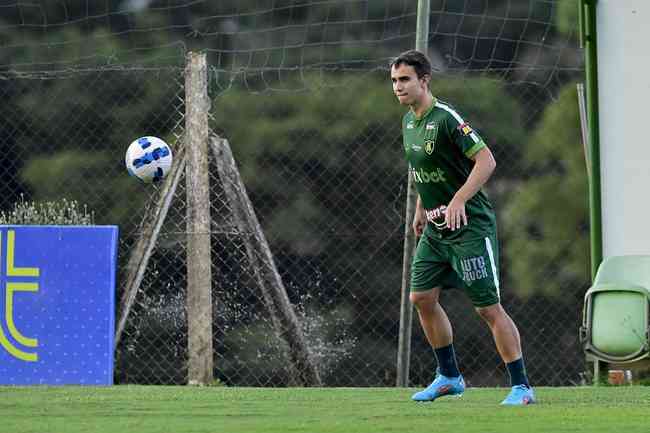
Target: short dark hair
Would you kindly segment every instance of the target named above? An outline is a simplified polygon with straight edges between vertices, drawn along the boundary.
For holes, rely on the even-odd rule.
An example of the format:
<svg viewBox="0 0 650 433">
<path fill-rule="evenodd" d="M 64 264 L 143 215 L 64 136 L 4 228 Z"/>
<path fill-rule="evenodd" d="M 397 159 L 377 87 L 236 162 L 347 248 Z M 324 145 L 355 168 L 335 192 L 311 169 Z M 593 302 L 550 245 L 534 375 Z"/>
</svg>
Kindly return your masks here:
<svg viewBox="0 0 650 433">
<path fill-rule="evenodd" d="M 402 53 L 391 61 L 390 66 L 391 70 L 394 66 L 396 68 L 403 64 L 413 67 L 417 75 L 420 79 L 427 75 L 431 76 L 431 63 L 425 54 L 417 50 L 409 50 Z"/>
</svg>

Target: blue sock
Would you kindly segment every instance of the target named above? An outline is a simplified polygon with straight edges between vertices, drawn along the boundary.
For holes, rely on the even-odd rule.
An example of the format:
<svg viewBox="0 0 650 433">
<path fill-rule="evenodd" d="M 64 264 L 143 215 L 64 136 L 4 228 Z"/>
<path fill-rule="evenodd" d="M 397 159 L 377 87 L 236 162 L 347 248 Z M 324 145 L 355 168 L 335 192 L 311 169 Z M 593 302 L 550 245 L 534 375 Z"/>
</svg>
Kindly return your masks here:
<svg viewBox="0 0 650 433">
<path fill-rule="evenodd" d="M 455 354 L 454 349 L 452 344 L 444 347 L 434 349 L 435 355 L 437 359 L 438 363 L 439 370 L 441 375 L 448 377 L 457 377 L 461 375 L 458 368 Z"/>
<path fill-rule="evenodd" d="M 524 385 L 530 387 L 527 376 L 523 360 L 523 358 L 520 358 L 512 362 L 506 364 L 510 376 L 511 382 L 511 386 Z"/>
</svg>

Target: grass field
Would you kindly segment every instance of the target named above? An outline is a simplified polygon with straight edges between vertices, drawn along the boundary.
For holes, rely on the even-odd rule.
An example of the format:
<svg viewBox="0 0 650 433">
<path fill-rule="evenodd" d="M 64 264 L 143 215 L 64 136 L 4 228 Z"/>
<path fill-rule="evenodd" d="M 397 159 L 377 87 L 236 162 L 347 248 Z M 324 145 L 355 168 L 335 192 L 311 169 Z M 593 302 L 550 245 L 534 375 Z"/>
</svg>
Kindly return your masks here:
<svg viewBox="0 0 650 433">
<path fill-rule="evenodd" d="M 108 388 L 54 387 L 0 387 L 0 433 L 57 433 L 126 432 L 149 433 L 159 432 L 182 433 L 221 432 L 227 433 L 318 432 L 363 433 L 392 432 L 456 432 L 497 433 L 622 432 L 629 433 L 650 431 L 650 387 L 610 387 L 536 388 L 539 404 L 527 407 L 502 407 L 497 404 L 506 394 L 506 389 L 483 388 L 469 389 L 462 398 L 441 399 L 433 403 L 414 403 L 409 400 L 412 389 L 386 388 L 285 388 L 277 389 L 263 388 L 117 386 Z"/>
</svg>

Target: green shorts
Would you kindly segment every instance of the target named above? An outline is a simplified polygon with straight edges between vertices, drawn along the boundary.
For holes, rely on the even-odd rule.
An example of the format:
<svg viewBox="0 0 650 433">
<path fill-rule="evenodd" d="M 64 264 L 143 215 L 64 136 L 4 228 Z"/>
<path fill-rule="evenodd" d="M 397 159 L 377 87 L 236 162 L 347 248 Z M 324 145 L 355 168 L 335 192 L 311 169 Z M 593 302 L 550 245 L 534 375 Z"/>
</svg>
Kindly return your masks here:
<svg viewBox="0 0 650 433">
<path fill-rule="evenodd" d="M 468 295 L 475 307 L 486 307 L 500 302 L 498 271 L 498 246 L 496 235 L 492 234 L 483 238 L 469 241 L 452 243 L 443 243 L 423 234 L 418 244 L 411 268 L 411 290 L 415 292 L 429 290 L 439 286 L 443 289 L 456 288 L 463 289 Z"/>
</svg>

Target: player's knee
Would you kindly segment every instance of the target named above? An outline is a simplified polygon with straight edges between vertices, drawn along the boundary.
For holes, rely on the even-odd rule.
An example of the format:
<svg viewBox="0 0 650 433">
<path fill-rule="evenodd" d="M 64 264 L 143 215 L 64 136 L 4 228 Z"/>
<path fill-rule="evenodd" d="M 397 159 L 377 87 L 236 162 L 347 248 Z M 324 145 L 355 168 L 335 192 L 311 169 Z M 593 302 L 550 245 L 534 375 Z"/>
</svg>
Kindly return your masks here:
<svg viewBox="0 0 650 433">
<path fill-rule="evenodd" d="M 409 298 L 411 302 L 416 308 L 420 309 L 429 307 L 434 306 L 438 303 L 438 293 L 434 290 L 424 292 L 410 292 Z"/>
<path fill-rule="evenodd" d="M 476 310 L 480 317 L 486 322 L 491 325 L 497 322 L 501 316 L 505 314 L 505 312 L 500 304 L 496 304 L 486 307 L 477 307 Z"/>
</svg>

